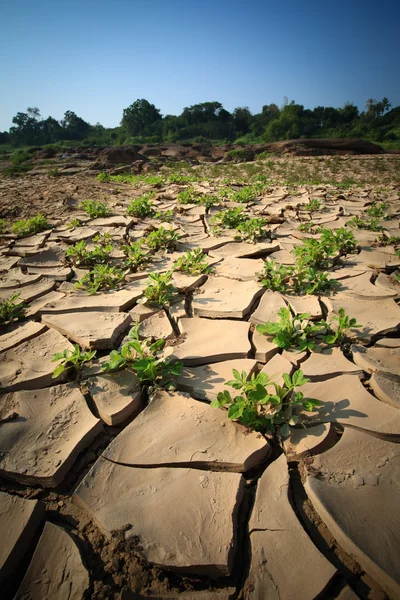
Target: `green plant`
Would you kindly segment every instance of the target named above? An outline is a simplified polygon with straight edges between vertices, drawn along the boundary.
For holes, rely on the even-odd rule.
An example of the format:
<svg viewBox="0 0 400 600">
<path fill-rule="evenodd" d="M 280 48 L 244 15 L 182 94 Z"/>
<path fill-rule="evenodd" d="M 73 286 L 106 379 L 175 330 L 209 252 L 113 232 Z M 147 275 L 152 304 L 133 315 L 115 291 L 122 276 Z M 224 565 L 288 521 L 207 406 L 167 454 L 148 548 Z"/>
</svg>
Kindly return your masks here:
<svg viewBox="0 0 400 600">
<path fill-rule="evenodd" d="M 29 308 L 29 304 L 23 301 L 19 302 L 15 301 L 20 297 L 20 293 L 13 293 L 9 298 L 0 301 L 0 324 L 4 324 L 9 323 L 13 321 L 17 321 L 24 318 L 26 309 Z"/>
<path fill-rule="evenodd" d="M 387 236 L 386 234 L 382 233 L 379 237 L 378 242 L 379 246 L 384 246 L 393 245 L 396 249 L 400 244 L 400 236 Z"/>
<path fill-rule="evenodd" d="M 229 209 L 216 213 L 210 220 L 210 224 L 224 228 L 231 229 L 237 228 L 240 224 L 246 222 L 247 216 L 245 215 L 243 207 L 237 207 L 235 208 Z"/>
<path fill-rule="evenodd" d="M 56 167 L 57 168 L 49 169 L 48 174 L 51 177 L 56 177 L 60 176 L 60 173 L 58 168 Z"/>
<path fill-rule="evenodd" d="M 201 196 L 198 200 L 199 204 L 203 205 L 208 209 L 216 205 L 220 204 L 220 200 L 217 196 L 213 195 L 207 195 L 209 194 Z"/>
<path fill-rule="evenodd" d="M 66 225 L 68 229 L 71 229 L 79 227 L 82 225 L 82 221 L 78 218 L 72 218 Z"/>
<path fill-rule="evenodd" d="M 302 222 L 298 228 L 298 230 L 301 232 L 307 233 L 315 235 L 319 233 L 324 229 L 323 226 L 316 225 L 315 223 L 311 222 L 304 222 L 303 224 Z"/>
<path fill-rule="evenodd" d="M 151 261 L 151 255 L 143 250 L 141 239 L 140 241 L 131 243 L 130 245 L 125 245 L 121 247 L 122 250 L 127 257 L 125 263 L 126 266 L 131 269 L 132 272 L 136 272 Z"/>
<path fill-rule="evenodd" d="M 95 246 L 92 250 L 88 250 L 85 240 L 82 240 L 74 245 L 69 247 L 66 252 L 66 256 L 77 266 L 84 267 L 88 267 L 96 265 L 106 264 L 109 260 L 109 255 L 113 250 L 113 246 L 107 243 L 104 245 Z"/>
<path fill-rule="evenodd" d="M 147 385 L 152 384 L 170 389 L 174 388 L 173 383 L 174 377 L 181 374 L 183 366 L 181 362 L 170 362 L 160 354 L 166 342 L 161 338 L 152 344 L 149 339 L 139 341 L 139 323 L 129 331 L 128 340 L 122 347 L 120 351 L 113 350 L 110 354 L 110 360 L 102 367 L 105 372 L 120 370 L 125 368 L 134 371 L 137 375 L 140 382 Z"/>
<path fill-rule="evenodd" d="M 345 312 L 344 308 L 340 307 L 338 310 L 338 315 L 333 315 L 332 321 L 329 325 L 325 322 L 324 322 L 328 330 L 328 334 L 323 337 L 324 342 L 330 345 L 336 344 L 340 344 L 346 337 L 346 333 L 349 329 L 354 328 L 359 328 L 363 326 L 357 323 L 356 318 L 350 318 Z M 332 323 L 336 320 L 336 324 Z"/>
<path fill-rule="evenodd" d="M 140 218 L 144 218 L 154 216 L 155 212 L 153 204 L 151 200 L 154 194 L 152 193 L 148 193 L 141 196 L 141 197 L 131 201 L 127 207 L 127 211 L 128 215 Z"/>
<path fill-rule="evenodd" d="M 277 314 L 279 318 L 279 322 L 268 322 L 263 325 L 257 325 L 256 329 L 261 334 L 273 336 L 273 342 L 280 348 L 288 349 L 294 347 L 300 351 L 311 350 L 315 347 L 316 339 L 316 335 L 326 331 L 324 323 L 315 323 L 310 320 L 310 314 L 304 313 L 293 317 L 289 309 L 282 307 Z"/>
<path fill-rule="evenodd" d="M 355 251 L 357 247 L 357 241 L 352 231 L 350 231 L 344 227 L 341 227 L 335 230 L 331 230 L 324 228 L 322 229 L 321 234 L 320 242 L 323 246 L 334 249 L 331 251 L 340 255 L 341 256 Z"/>
<path fill-rule="evenodd" d="M 237 191 L 232 193 L 231 199 L 233 202 L 246 203 L 252 202 L 257 199 L 260 194 L 260 188 L 255 184 L 251 186 L 244 187 Z"/>
<path fill-rule="evenodd" d="M 179 204 L 193 204 L 197 202 L 199 196 L 195 189 L 193 187 L 189 187 L 188 189 L 182 191 L 177 194 L 177 200 Z"/>
<path fill-rule="evenodd" d="M 168 305 L 173 297 L 173 295 L 176 290 L 172 283 L 173 271 L 168 271 L 164 274 L 154 273 L 149 274 L 148 284 L 144 291 L 143 303 L 145 303 L 160 306 Z"/>
<path fill-rule="evenodd" d="M 366 214 L 371 217 L 379 218 L 383 218 L 386 205 L 384 202 L 373 202 L 366 211 Z"/>
<path fill-rule="evenodd" d="M 324 403 L 317 400 L 306 398 L 296 389 L 308 383 L 309 379 L 305 378 L 301 370 L 295 371 L 291 377 L 288 373 L 282 374 L 283 382 L 282 386 L 276 383 L 265 373 L 254 374 L 248 379 L 246 372 L 239 373 L 235 368 L 233 372 L 234 379 L 225 383 L 226 386 L 232 387 L 240 393 L 232 397 L 228 390 L 219 393 L 216 400 L 211 403 L 212 408 L 228 408 L 228 418 L 239 422 L 246 426 L 261 432 L 268 432 L 282 440 L 290 435 L 290 428 L 300 424 L 303 417 L 302 411 L 312 412 Z"/>
<path fill-rule="evenodd" d="M 173 209 L 171 209 L 164 211 L 160 211 L 155 214 L 154 217 L 161 220 L 163 222 L 172 222 L 174 218 L 175 214 Z"/>
<path fill-rule="evenodd" d="M 12 229 L 13 233 L 19 236 L 23 236 L 36 234 L 44 230 L 49 228 L 49 224 L 46 218 L 40 214 L 39 214 L 34 217 L 24 220 L 20 220 L 14 223 Z"/>
<path fill-rule="evenodd" d="M 111 177 L 108 173 L 102 172 L 96 176 L 96 179 L 101 182 L 109 182 L 111 181 Z"/>
<path fill-rule="evenodd" d="M 322 205 L 321 201 L 317 199 L 311 199 L 308 203 L 308 204 L 301 206 L 302 209 L 311 213 L 316 212 L 320 210 Z"/>
<path fill-rule="evenodd" d="M 113 237 L 111 233 L 106 232 L 106 233 L 101 234 L 97 234 L 97 235 L 93 237 L 93 242 L 100 245 L 103 248 L 110 248 L 110 246 L 113 240 Z M 111 252 L 113 250 L 111 249 L 107 251 Z"/>
<path fill-rule="evenodd" d="M 197 248 L 192 251 L 189 250 L 174 263 L 173 269 L 177 271 L 181 271 L 191 275 L 203 274 L 209 272 L 210 268 L 209 268 L 207 260 L 207 256 L 203 254 L 200 248 Z"/>
<path fill-rule="evenodd" d="M 346 223 L 346 226 L 354 228 L 363 229 L 373 231 L 380 231 L 383 229 L 380 223 L 380 217 L 373 217 L 369 219 L 361 218 L 359 215 L 355 216 Z"/>
<path fill-rule="evenodd" d="M 293 273 L 293 268 L 279 264 L 273 259 L 271 258 L 264 261 L 263 273 L 260 274 L 261 282 L 264 287 L 273 291 L 283 292 L 287 292 L 290 279 Z"/>
<path fill-rule="evenodd" d="M 6 220 L 4 219 L 0 219 L 0 234 L 4 233 L 6 229 L 7 225 Z"/>
<path fill-rule="evenodd" d="M 268 233 L 264 228 L 266 224 L 266 220 L 262 218 L 250 218 L 239 224 L 236 228 L 239 233 L 239 239 L 247 241 L 254 244 L 266 238 Z"/>
<path fill-rule="evenodd" d="M 191 183 L 199 180 L 197 177 L 193 175 L 185 175 L 178 173 L 172 173 L 168 178 L 168 183 L 183 184 Z"/>
<path fill-rule="evenodd" d="M 62 361 L 53 371 L 52 378 L 55 378 L 65 371 L 74 368 L 79 375 L 84 363 L 89 362 L 97 355 L 95 350 L 84 352 L 83 353 L 78 344 L 74 344 L 74 351 L 66 349 L 62 352 L 56 353 L 53 357 L 52 362 Z"/>
<path fill-rule="evenodd" d="M 333 241 L 328 239 L 324 240 L 317 240 L 312 238 L 303 240 L 303 244 L 294 248 L 292 251 L 298 261 L 301 261 L 311 267 L 318 268 L 324 268 L 332 266 L 332 259 L 337 253 L 336 246 Z"/>
<path fill-rule="evenodd" d="M 75 289 L 86 289 L 91 296 L 101 289 L 104 290 L 115 289 L 124 277 L 124 272 L 116 267 L 106 265 L 98 264 L 88 273 L 84 275 L 82 279 L 75 284 Z"/>
<path fill-rule="evenodd" d="M 106 204 L 95 200 L 86 200 L 81 203 L 80 208 L 86 212 L 90 218 L 94 218 L 107 217 L 111 214 L 109 209 Z"/>
<path fill-rule="evenodd" d="M 163 249 L 170 249 L 175 248 L 179 238 L 174 230 L 170 229 L 165 229 L 163 226 L 158 229 L 153 231 L 144 239 L 144 243 L 152 250 L 157 251 Z"/>
</svg>

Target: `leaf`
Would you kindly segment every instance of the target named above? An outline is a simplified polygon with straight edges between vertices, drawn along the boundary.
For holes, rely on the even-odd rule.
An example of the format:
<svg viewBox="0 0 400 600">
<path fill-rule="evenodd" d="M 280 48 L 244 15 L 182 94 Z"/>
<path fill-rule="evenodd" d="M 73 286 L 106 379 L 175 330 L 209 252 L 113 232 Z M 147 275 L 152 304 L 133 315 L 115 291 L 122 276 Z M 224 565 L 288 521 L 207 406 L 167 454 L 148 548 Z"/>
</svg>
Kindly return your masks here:
<svg viewBox="0 0 400 600">
<path fill-rule="evenodd" d="M 239 402 L 235 402 L 232 406 L 231 405 L 228 411 L 228 418 L 233 420 L 238 419 L 242 416 L 244 409 L 244 404 Z M 240 398 L 242 397 L 237 397 Z"/>
<path fill-rule="evenodd" d="M 218 408 L 216 409 L 222 408 L 223 404 L 222 407 L 218 399 L 214 399 L 210 404 L 211 407 L 214 408 Z"/>
<path fill-rule="evenodd" d="M 331 345 L 335 343 L 336 341 L 336 336 L 334 335 L 327 335 L 323 337 L 323 341 L 328 344 Z"/>
<path fill-rule="evenodd" d="M 299 416 L 293 414 L 289 422 L 289 425 L 293 426 L 297 424 L 298 424 L 299 420 Z"/>
<path fill-rule="evenodd" d="M 170 370 L 171 374 L 174 375 L 178 376 L 182 374 L 183 367 L 183 363 L 181 362 L 176 362 L 172 364 Z"/>
<path fill-rule="evenodd" d="M 313 399 L 307 399 L 302 401 L 302 404 L 305 410 L 309 412 L 314 412 L 314 407 L 321 406 L 323 405 L 323 402 Z"/>
<path fill-rule="evenodd" d="M 292 381 L 290 375 L 286 373 L 282 373 L 282 377 L 285 384 L 287 388 L 291 388 L 292 386 Z"/>
<path fill-rule="evenodd" d="M 260 385 L 262 384 L 257 384 L 256 389 L 249 392 L 248 391 L 247 397 L 248 395 L 249 400 L 252 400 L 256 402 L 263 399 L 267 396 L 268 396 L 268 393 L 264 386 Z"/>
<path fill-rule="evenodd" d="M 288 424 L 286 423 L 284 423 L 279 429 L 279 434 L 281 438 L 285 438 L 289 437 L 290 433 L 290 428 Z"/>
<path fill-rule="evenodd" d="M 155 353 L 159 350 L 163 348 L 165 343 L 164 339 L 160 339 L 150 345 L 150 349 L 151 353 Z"/>
<path fill-rule="evenodd" d="M 309 379 L 304 377 L 303 373 L 301 369 L 300 369 L 296 371 L 295 371 L 292 377 L 293 387 L 298 387 L 303 385 L 309 382 Z"/>
<path fill-rule="evenodd" d="M 63 364 L 59 364 L 54 370 L 52 376 L 52 378 L 56 378 L 62 373 L 66 370 Z"/>
<path fill-rule="evenodd" d="M 62 352 L 61 352 L 54 354 L 53 359 L 52 357 L 52 362 L 57 362 L 55 361 L 61 360 L 65 358 L 67 358 L 66 353 L 69 351 L 65 350 Z"/>
</svg>

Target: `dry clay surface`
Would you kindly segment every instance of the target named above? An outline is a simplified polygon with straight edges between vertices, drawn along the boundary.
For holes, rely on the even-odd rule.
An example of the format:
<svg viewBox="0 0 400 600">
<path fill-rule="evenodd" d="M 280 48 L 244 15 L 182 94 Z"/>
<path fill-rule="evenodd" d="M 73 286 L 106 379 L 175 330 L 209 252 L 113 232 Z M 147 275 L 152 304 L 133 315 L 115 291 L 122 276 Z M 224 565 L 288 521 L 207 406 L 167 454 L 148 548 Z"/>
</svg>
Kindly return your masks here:
<svg viewBox="0 0 400 600">
<path fill-rule="evenodd" d="M 395 600 L 400 597 L 398 488 L 400 479 L 400 372 L 399 195 L 383 168 L 385 188 L 365 183 L 367 169 L 354 157 L 362 185 L 341 189 L 331 185 L 270 185 L 249 202 L 241 205 L 222 198 L 219 205 L 179 204 L 176 196 L 190 184 L 141 185 L 102 183 L 90 175 L 80 174 L 47 182 L 40 173 L 30 177 L 0 182 L 0 201 L 14 194 L 18 205 L 4 216 L 43 213 L 52 218 L 49 230 L 20 239 L 8 231 L 0 241 L 0 301 L 17 291 L 28 306 L 23 320 L 0 325 L 0 578 L 6 598 L 96 599 L 163 598 L 270 600 L 354 599 Z M 227 418 L 227 412 L 210 406 L 236 369 L 249 375 L 262 371 L 279 383 L 299 366 L 309 381 L 302 389 L 306 397 L 322 400 L 323 406 L 310 415 L 306 428 L 294 428 L 281 449 L 272 439 Z M 357 249 L 336 259 L 333 276 L 339 283 L 332 293 L 314 296 L 267 290 L 259 280 L 265 259 L 293 265 L 293 249 L 309 238 L 319 239 L 319 233 L 299 231 L 300 222 L 336 230 L 381 201 L 386 205 L 380 231 L 356 228 Z M 106 234 L 112 245 L 107 265 L 124 268 L 122 247 L 162 227 L 176 231 L 177 242 L 171 250 L 150 251 L 151 261 L 137 272 L 127 270 L 117 289 L 91 294 L 73 285 L 89 271 L 66 256 L 67 249 L 83 240 L 93 249 L 96 236 Z M 254 327 L 276 319 L 281 307 L 330 321 L 342 308 L 362 326 L 351 330 L 347 344 L 319 352 L 284 350 Z M 140 338 L 166 339 L 163 357 L 184 364 L 174 391 L 143 387 L 132 370 L 106 373 L 102 369 L 112 350 L 118 350 L 136 321 Z M 204 251 L 210 270 L 198 276 L 174 272 L 174 298 L 164 308 L 141 303 L 150 273 L 166 273 L 189 248 Z M 212 215 L 240 205 L 249 217 L 266 217 L 265 239 L 256 243 L 236 239 L 236 230 L 217 232 L 212 228 Z M 77 379 L 70 371 L 53 378 L 54 354 L 75 346 L 98 353 Z M 127 203 L 150 190 L 157 212 L 172 211 L 173 221 L 128 216 Z M 88 197 L 107 201 L 112 216 L 93 220 L 77 208 L 79 201 Z M 217 195 L 221 181 L 190 183 L 198 195 Z M 395 157 L 363 157 L 380 163 L 393 167 Z M 310 213 L 303 207 L 318 199 L 319 208 Z M 67 228 L 67 221 L 79 216 L 82 225 Z"/>
</svg>

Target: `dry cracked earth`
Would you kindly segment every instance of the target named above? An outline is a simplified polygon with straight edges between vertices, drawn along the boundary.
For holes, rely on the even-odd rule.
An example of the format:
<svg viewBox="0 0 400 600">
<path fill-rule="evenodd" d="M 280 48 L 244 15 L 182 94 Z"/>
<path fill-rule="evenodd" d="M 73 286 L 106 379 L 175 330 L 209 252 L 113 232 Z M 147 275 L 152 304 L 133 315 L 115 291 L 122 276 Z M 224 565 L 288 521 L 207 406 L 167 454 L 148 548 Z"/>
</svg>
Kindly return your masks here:
<svg viewBox="0 0 400 600">
<path fill-rule="evenodd" d="M 8 185 L 18 202 L 13 214 L 32 216 L 40 210 L 51 218 L 51 229 L 25 238 L 3 235 L 0 259 L 0 300 L 17 290 L 29 306 L 23 321 L 3 326 L 0 343 L 0 579 L 4 598 L 105 599 L 155 598 L 280 600 L 351 599 L 395 600 L 400 597 L 399 531 L 400 341 L 399 226 L 400 202 L 395 175 L 365 169 L 359 186 L 271 184 L 254 200 L 242 205 L 248 216 L 266 216 L 266 240 L 254 244 L 237 240 L 231 229 L 214 236 L 210 223 L 213 213 L 238 206 L 227 199 L 210 208 L 197 204 L 179 204 L 175 197 L 189 185 L 171 184 L 155 188 L 148 184 L 102 183 L 89 174 L 66 179 L 22 178 L 1 181 L 2 194 Z M 309 380 L 303 390 L 306 396 L 324 402 L 304 428 L 293 428 L 282 449 L 274 440 L 228 419 L 226 411 L 209 407 L 235 369 L 249 374 L 261 370 L 276 378 L 300 368 Z M 320 234 L 299 232 L 302 221 L 334 230 L 361 216 L 376 202 L 385 202 L 380 232 L 354 228 L 358 249 L 335 261 L 332 274 L 339 283 L 330 295 L 296 295 L 268 290 L 259 281 L 265 259 L 289 266 L 293 261 L 293 248 Z M 113 242 L 109 265 L 122 263 L 121 246 L 162 226 L 175 230 L 179 241 L 173 251 L 156 253 L 142 271 L 127 274 L 118 289 L 91 295 L 73 286 L 85 273 L 65 257 L 68 247 L 84 239 L 90 247 L 96 235 L 108 233 Z M 284 351 L 254 326 L 274 320 L 280 306 L 289 306 L 293 314 L 310 313 L 313 319 L 333 317 L 341 307 L 362 326 L 351 331 L 347 345 L 315 352 Z M 184 363 L 175 392 L 142 388 L 131 370 L 106 375 L 100 367 L 138 320 L 140 337 L 167 340 L 165 354 Z M 213 271 L 196 277 L 174 272 L 175 295 L 169 307 L 157 308 L 140 304 L 149 273 L 169 271 L 179 255 L 200 247 Z M 52 379 L 54 353 L 73 348 L 73 342 L 98 354 L 75 381 L 65 373 Z M 132 199 L 152 190 L 157 211 L 174 211 L 173 222 L 127 217 L 126 207 Z M 91 219 L 79 210 L 80 188 L 88 197 L 107 200 L 112 217 Z M 219 178 L 191 184 L 200 195 L 214 194 L 227 185 Z M 303 209 L 312 199 L 320 202 L 315 213 Z M 82 225 L 69 229 L 67 222 L 80 216 Z M 399 157 L 389 157 L 394 171 L 398 169 Z M 383 245 L 378 241 L 382 235 L 394 243 Z M 42 196 L 47 181 L 53 192 Z M 358 157 L 340 159 L 357 165 Z M 35 192 L 43 190 L 35 205 Z"/>
</svg>

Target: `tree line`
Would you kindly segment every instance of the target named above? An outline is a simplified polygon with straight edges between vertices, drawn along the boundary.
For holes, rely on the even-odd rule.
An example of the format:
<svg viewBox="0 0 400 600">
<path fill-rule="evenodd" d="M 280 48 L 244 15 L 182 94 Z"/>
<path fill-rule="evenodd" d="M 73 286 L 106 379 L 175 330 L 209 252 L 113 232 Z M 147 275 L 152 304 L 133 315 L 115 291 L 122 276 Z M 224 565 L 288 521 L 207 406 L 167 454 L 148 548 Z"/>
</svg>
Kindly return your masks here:
<svg viewBox="0 0 400 600">
<path fill-rule="evenodd" d="M 155 105 L 144 99 L 139 99 L 123 110 L 120 126 L 113 128 L 105 128 L 99 123 L 92 125 L 71 111 L 65 112 L 64 118 L 58 121 L 52 117 L 42 118 L 38 108 L 28 108 L 26 112 L 18 112 L 13 119 L 13 125 L 8 132 L 0 133 L 0 144 L 10 144 L 15 147 L 55 144 L 60 145 L 111 145 L 143 143 L 239 143 L 243 144 L 272 142 L 280 140 L 306 138 L 361 138 L 395 147 L 400 145 L 400 107 L 392 108 L 387 98 L 377 101 L 371 98 L 367 100 L 364 111 L 360 112 L 357 106 L 347 103 L 341 108 L 319 106 L 311 110 L 293 101 L 285 101 L 282 107 L 272 104 L 263 106 L 260 113 L 254 114 L 246 107 L 239 107 L 230 112 L 223 108 L 222 104 L 216 101 L 200 103 L 184 108 L 180 115 L 162 115 Z"/>
</svg>

